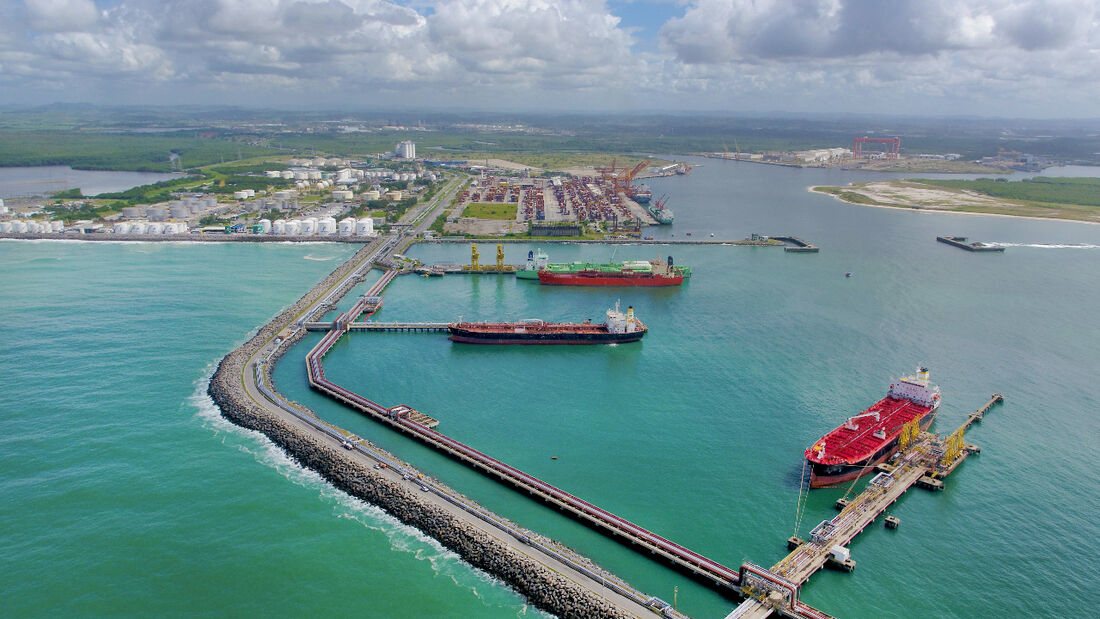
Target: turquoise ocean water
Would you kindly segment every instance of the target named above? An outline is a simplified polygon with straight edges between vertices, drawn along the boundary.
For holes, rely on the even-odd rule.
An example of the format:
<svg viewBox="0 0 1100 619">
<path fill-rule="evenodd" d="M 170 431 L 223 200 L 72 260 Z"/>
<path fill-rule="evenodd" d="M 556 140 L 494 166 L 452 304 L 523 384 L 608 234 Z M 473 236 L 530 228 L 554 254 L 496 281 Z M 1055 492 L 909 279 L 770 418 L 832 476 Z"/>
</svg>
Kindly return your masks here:
<svg viewBox="0 0 1100 619">
<path fill-rule="evenodd" d="M 1084 616 L 1097 601 L 1097 376 L 1100 367 L 1100 227 L 1068 223 L 922 213 L 850 206 L 805 191 L 808 185 L 863 179 L 866 175 L 704 160 L 692 176 L 649 181 L 656 194 L 669 193 L 678 223 L 658 233 L 737 239 L 750 233 L 795 234 L 823 246 L 820 255 L 788 255 L 775 248 L 546 246 L 552 260 L 649 258 L 660 252 L 694 267 L 694 278 L 679 290 L 557 289 L 499 277 L 398 278 L 388 290 L 378 320 L 596 319 L 619 298 L 652 328 L 641 344 L 609 347 L 470 347 L 430 334 L 351 334 L 325 358 L 329 378 L 387 405 L 407 403 L 441 420 L 441 431 L 727 565 L 776 562 L 795 526 L 802 450 L 826 431 L 881 397 L 890 379 L 926 363 L 945 394 L 936 428 L 949 431 L 997 390 L 1009 399 L 967 437 L 982 448 L 935 494 L 914 490 L 890 510 L 903 521 L 897 532 L 873 526 L 852 545 L 855 573 L 820 572 L 803 591 L 804 600 L 840 617 Z M 297 614 L 314 610 L 387 616 L 507 616 L 532 613 L 515 594 L 369 506 L 342 496 L 253 435 L 222 422 L 200 393 L 214 363 L 253 328 L 292 301 L 355 248 L 338 245 L 140 245 L 0 242 L 3 392 L 1 541 L 7 549 L 2 606 L 25 615 L 50 611 Z M 278 388 L 328 419 L 371 439 L 517 522 L 560 539 L 649 593 L 672 601 L 675 586 L 680 609 L 697 616 L 723 616 L 734 604 L 700 585 L 309 391 L 300 363 L 315 338 L 307 338 L 275 369 Z M 799 533 L 830 517 L 843 489 L 812 492 Z M 1009 244 L 1005 254 L 971 254 L 934 242 L 939 233 Z M 432 245 L 411 250 L 427 262 L 464 261 L 469 246 Z M 506 246 L 509 262 L 521 262 L 527 246 Z"/>
</svg>

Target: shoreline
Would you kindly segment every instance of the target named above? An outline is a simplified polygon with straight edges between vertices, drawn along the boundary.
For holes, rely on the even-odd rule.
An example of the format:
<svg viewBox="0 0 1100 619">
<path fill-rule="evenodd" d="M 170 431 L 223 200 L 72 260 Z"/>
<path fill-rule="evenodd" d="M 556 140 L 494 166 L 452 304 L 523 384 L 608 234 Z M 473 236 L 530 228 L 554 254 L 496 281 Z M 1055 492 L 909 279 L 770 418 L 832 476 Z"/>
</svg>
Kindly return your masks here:
<svg viewBox="0 0 1100 619">
<path fill-rule="evenodd" d="M 880 208 L 928 214 L 944 214 L 983 217 L 994 217 L 1053 222 L 1069 223 L 1089 225 L 1100 225 L 1100 222 L 1051 217 L 1041 217 L 1000 213 L 983 213 L 970 211 L 952 210 L 943 210 L 927 208 L 921 208 L 850 202 L 833 193 L 822 191 L 817 191 L 814 186 L 807 186 L 807 192 L 825 195 L 845 204 L 861 207 Z"/>
</svg>

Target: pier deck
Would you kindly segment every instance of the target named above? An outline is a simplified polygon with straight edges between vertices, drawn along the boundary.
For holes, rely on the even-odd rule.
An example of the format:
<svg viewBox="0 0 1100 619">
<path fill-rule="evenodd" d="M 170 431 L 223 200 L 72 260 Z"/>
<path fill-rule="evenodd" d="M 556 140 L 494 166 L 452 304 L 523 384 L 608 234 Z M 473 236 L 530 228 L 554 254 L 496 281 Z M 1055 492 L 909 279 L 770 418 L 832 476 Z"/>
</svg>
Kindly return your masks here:
<svg viewBox="0 0 1100 619">
<path fill-rule="evenodd" d="M 783 248 L 785 252 L 808 253 L 816 253 L 820 251 L 820 248 L 798 237 L 792 236 L 770 236 L 769 238 L 789 243 L 789 245 Z"/>
<path fill-rule="evenodd" d="M 396 322 L 348 322 L 342 327 L 347 330 L 375 332 L 447 332 L 451 323 L 441 322 Z M 306 323 L 305 327 L 311 331 L 327 331 L 342 328 L 333 322 L 314 322 Z"/>
<path fill-rule="evenodd" d="M 972 252 L 1005 252 L 1005 246 L 988 245 L 980 242 L 967 242 L 967 237 L 955 236 L 938 236 L 936 241 Z"/>
</svg>

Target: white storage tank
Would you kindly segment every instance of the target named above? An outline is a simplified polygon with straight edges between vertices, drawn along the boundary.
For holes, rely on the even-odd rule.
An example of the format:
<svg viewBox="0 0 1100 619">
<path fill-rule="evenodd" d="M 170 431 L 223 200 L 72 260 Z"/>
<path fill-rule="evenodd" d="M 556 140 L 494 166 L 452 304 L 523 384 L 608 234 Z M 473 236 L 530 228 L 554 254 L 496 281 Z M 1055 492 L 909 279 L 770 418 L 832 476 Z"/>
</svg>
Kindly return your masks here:
<svg viewBox="0 0 1100 619">
<path fill-rule="evenodd" d="M 261 228 L 261 232 L 264 234 L 270 234 L 272 230 L 272 222 L 268 219 L 264 218 L 259 220 L 258 224 L 259 224 Z"/>
<path fill-rule="evenodd" d="M 265 173 L 266 177 L 271 178 L 280 178 L 281 176 L 281 172 L 276 170 L 268 170 L 270 171 L 265 171 Z"/>
<path fill-rule="evenodd" d="M 370 190 L 362 194 L 364 199 L 369 200 L 379 200 L 381 193 L 377 190 Z"/>
<path fill-rule="evenodd" d="M 0 233 L 11 233 L 13 230 L 13 223 L 9 221 L 2 221 L 0 224 Z"/>
<path fill-rule="evenodd" d="M 302 231 L 302 222 L 298 220 L 291 220 L 286 222 L 286 235 L 291 236 L 297 236 L 301 235 Z"/>
<path fill-rule="evenodd" d="M 348 217 L 340 221 L 338 225 L 338 232 L 340 236 L 347 236 L 355 234 L 355 228 L 357 221 L 357 219 Z"/>
<path fill-rule="evenodd" d="M 217 198 L 212 196 L 211 197 L 207 197 L 203 199 L 204 204 L 205 202 L 205 207 L 210 208 L 217 206 Z"/>
<path fill-rule="evenodd" d="M 280 176 L 283 179 L 289 180 L 294 178 L 294 173 L 293 171 L 285 170 L 287 171 L 282 171 Z"/>
<path fill-rule="evenodd" d="M 318 222 L 316 218 L 309 218 L 301 222 L 301 227 L 300 234 L 304 236 L 310 236 L 316 234 L 318 229 Z"/>
<path fill-rule="evenodd" d="M 124 222 L 116 222 L 112 228 L 113 233 L 118 234 L 128 234 L 132 228 L 131 224 Z"/>
<path fill-rule="evenodd" d="M 233 194 L 234 198 L 240 200 L 247 199 L 248 195 L 246 191 L 240 190 L 242 191 L 235 191 Z"/>
<path fill-rule="evenodd" d="M 338 229 L 336 220 L 331 217 L 325 217 L 318 221 L 317 233 L 320 235 L 332 235 L 336 234 Z"/>
<path fill-rule="evenodd" d="M 64 223 L 60 220 L 55 220 L 50 222 L 51 230 L 53 232 L 62 232 L 64 229 Z"/>
<path fill-rule="evenodd" d="M 154 222 L 147 225 L 145 232 L 147 234 L 154 235 L 158 235 L 163 234 L 164 230 L 164 224 Z"/>
<path fill-rule="evenodd" d="M 373 218 L 362 218 L 357 221 L 355 227 L 355 235 L 360 236 L 369 236 L 374 234 Z"/>
<path fill-rule="evenodd" d="M 147 225 L 143 222 L 138 222 L 133 224 L 130 230 L 130 234 L 137 235 L 145 234 Z"/>
<path fill-rule="evenodd" d="M 24 223 L 24 232 L 30 234 L 39 232 L 39 227 L 37 223 L 33 221 L 29 221 Z"/>
<path fill-rule="evenodd" d="M 349 190 L 335 190 L 331 193 L 334 200 L 338 200 L 347 201 L 352 199 L 354 195 L 353 191 Z"/>
<path fill-rule="evenodd" d="M 122 207 L 121 212 L 123 217 L 129 219 L 134 219 L 142 217 L 146 214 L 143 208 L 132 206 L 130 207 Z"/>
<path fill-rule="evenodd" d="M 287 222 L 283 219 L 276 219 L 272 224 L 272 233 L 276 235 L 286 235 L 286 224 Z"/>
<path fill-rule="evenodd" d="M 147 210 L 147 216 L 152 221 L 166 221 L 168 218 L 168 211 L 163 207 L 152 207 Z"/>
<path fill-rule="evenodd" d="M 322 180 L 322 172 L 315 170 L 307 172 L 307 176 L 308 180 Z"/>
<path fill-rule="evenodd" d="M 185 219 L 192 213 L 190 206 L 183 204 L 177 204 L 179 205 L 174 205 L 169 208 L 169 215 L 175 219 Z"/>
</svg>

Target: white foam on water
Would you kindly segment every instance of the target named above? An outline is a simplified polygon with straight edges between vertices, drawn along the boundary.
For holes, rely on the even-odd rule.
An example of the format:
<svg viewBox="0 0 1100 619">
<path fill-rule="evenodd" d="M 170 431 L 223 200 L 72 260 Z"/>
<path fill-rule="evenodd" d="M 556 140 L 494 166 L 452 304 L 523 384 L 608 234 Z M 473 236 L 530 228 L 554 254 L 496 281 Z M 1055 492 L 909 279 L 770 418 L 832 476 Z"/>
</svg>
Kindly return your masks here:
<svg viewBox="0 0 1100 619">
<path fill-rule="evenodd" d="M 991 242 L 986 244 L 988 245 L 999 247 L 1024 247 L 1033 248 L 1056 249 L 1100 249 L 1100 245 L 1090 244 L 1054 244 L 1032 243 Z"/>
<path fill-rule="evenodd" d="M 332 256 L 326 257 L 315 257 L 311 255 L 307 254 L 303 259 L 313 261 L 330 261 L 336 258 Z"/>
<path fill-rule="evenodd" d="M 435 576 L 449 578 L 457 587 L 471 592 L 473 596 L 489 607 L 500 607 L 503 600 L 486 599 L 478 590 L 478 586 L 503 587 L 517 595 L 507 584 L 482 570 L 471 565 L 454 552 L 444 547 L 436 540 L 413 527 L 406 525 L 376 506 L 339 490 L 316 472 L 300 465 L 265 435 L 257 431 L 238 426 L 225 418 L 207 392 L 216 365 L 211 363 L 205 376 L 197 382 L 195 391 L 187 400 L 195 410 L 195 416 L 221 440 L 222 444 L 231 446 L 254 457 L 257 462 L 274 469 L 294 484 L 304 488 L 315 489 L 322 501 L 332 505 L 337 518 L 354 520 L 366 529 L 386 535 L 391 550 L 413 555 L 417 561 L 427 561 Z M 508 606 L 517 601 L 521 606 L 516 616 L 526 616 L 529 608 L 539 616 L 550 616 L 527 604 L 526 599 L 519 596 L 518 600 L 507 600 Z"/>
</svg>

